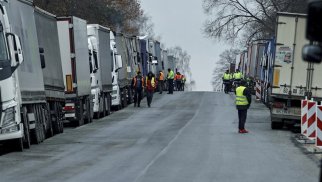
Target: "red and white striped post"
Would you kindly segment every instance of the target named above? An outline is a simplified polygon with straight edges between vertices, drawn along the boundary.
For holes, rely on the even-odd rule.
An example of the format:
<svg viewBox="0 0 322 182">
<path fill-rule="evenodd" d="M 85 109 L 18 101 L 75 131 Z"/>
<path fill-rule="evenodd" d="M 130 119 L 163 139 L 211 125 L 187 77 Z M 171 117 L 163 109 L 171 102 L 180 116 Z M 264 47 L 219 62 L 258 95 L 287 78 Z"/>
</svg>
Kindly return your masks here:
<svg viewBox="0 0 322 182">
<path fill-rule="evenodd" d="M 305 100 L 301 100 L 301 134 L 306 136 L 307 132 L 307 119 L 308 105 L 308 101 L 306 98 Z"/>
<path fill-rule="evenodd" d="M 322 105 L 318 105 L 317 107 L 316 116 L 316 143 L 315 141 L 316 147 L 317 147 L 321 149 L 322 149 Z"/>
<path fill-rule="evenodd" d="M 308 119 L 307 124 L 307 135 L 306 135 L 309 139 L 314 140 L 316 137 L 316 109 L 317 103 L 313 101 L 309 101 L 308 104 L 308 108 L 307 121 Z"/>
<path fill-rule="evenodd" d="M 256 99 L 258 102 L 261 98 L 261 85 L 259 81 L 257 81 L 256 84 Z"/>
</svg>

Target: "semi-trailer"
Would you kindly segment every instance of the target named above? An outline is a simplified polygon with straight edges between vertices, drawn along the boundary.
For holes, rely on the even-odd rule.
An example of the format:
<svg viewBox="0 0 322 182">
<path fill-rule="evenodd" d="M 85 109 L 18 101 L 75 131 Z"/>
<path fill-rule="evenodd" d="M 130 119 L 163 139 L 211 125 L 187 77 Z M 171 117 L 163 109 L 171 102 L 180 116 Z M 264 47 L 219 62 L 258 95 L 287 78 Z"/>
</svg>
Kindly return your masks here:
<svg viewBox="0 0 322 182">
<path fill-rule="evenodd" d="M 66 119 L 65 121 L 70 122 L 78 126 L 83 125 L 85 121 L 91 122 L 93 117 L 93 105 L 91 97 L 90 67 L 89 56 L 88 44 L 87 29 L 87 22 L 84 20 L 74 16 L 68 17 L 58 17 L 57 21 L 59 40 L 61 59 L 63 74 L 64 83 L 65 89 L 65 95 L 66 101 L 65 105 L 63 109 L 65 113 L 64 115 Z"/>
<path fill-rule="evenodd" d="M 43 68 L 43 77 L 45 90 L 45 94 L 47 103 L 46 108 L 49 112 L 45 121 L 45 128 L 49 137 L 54 134 L 63 133 L 63 118 L 64 114 L 62 109 L 65 103 L 64 86 L 63 75 L 61 61 L 60 51 L 59 46 L 58 33 L 56 20 L 56 16 L 36 7 L 35 10 L 35 18 L 40 58 L 43 65 L 41 65 Z"/>
<path fill-rule="evenodd" d="M 302 58 L 302 47 L 309 42 L 305 39 L 306 21 L 306 15 L 302 14 L 284 13 L 278 13 L 277 20 L 276 42 L 275 53 L 275 58 L 273 66 L 273 73 L 272 88 L 270 96 L 271 120 L 271 125 L 272 129 L 277 129 L 283 127 L 284 123 L 291 124 L 300 124 L 301 106 L 301 100 L 306 97 L 311 98 L 317 101 L 322 101 L 322 81 L 319 73 L 322 73 L 322 65 L 305 62 Z"/>
</svg>

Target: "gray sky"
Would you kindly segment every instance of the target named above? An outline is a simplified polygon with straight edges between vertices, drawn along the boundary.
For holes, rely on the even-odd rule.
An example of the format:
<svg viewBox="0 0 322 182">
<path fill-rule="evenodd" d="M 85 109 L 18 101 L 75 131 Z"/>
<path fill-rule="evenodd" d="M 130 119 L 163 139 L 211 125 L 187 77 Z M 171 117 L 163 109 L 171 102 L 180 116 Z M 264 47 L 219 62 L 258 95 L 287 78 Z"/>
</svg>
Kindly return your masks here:
<svg viewBox="0 0 322 182">
<path fill-rule="evenodd" d="M 202 0 L 141 0 L 141 4 L 146 13 L 150 15 L 155 26 L 155 31 L 156 35 L 160 35 L 162 37 L 161 42 L 165 44 L 168 47 L 179 45 L 191 55 L 191 65 L 193 77 L 197 84 L 197 91 L 212 91 L 211 81 L 212 73 L 215 65 L 215 61 L 219 58 L 219 54 L 227 48 L 227 46 L 223 46 L 223 42 L 217 43 L 212 40 L 204 38 L 202 31 L 203 22 L 206 20 L 206 16 L 203 12 L 202 5 Z"/>
</svg>

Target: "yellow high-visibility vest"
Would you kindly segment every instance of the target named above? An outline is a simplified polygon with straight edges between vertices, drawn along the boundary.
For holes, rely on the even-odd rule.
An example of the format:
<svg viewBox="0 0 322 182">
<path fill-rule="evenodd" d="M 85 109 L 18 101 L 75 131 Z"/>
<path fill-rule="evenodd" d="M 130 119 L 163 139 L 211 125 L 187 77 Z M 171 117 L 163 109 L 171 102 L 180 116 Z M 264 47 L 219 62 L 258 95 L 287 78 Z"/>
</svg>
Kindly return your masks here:
<svg viewBox="0 0 322 182">
<path fill-rule="evenodd" d="M 234 79 L 242 79 L 242 73 L 240 72 L 238 72 L 234 74 Z"/>
<path fill-rule="evenodd" d="M 223 77 L 224 80 L 230 80 L 231 79 L 231 75 L 228 73 L 229 74 L 225 73 Z"/>
<path fill-rule="evenodd" d="M 239 106 L 244 106 L 249 105 L 249 103 L 246 96 L 244 95 L 243 94 L 243 93 L 246 88 L 246 87 L 243 86 L 239 86 L 236 90 L 236 105 Z"/>
<path fill-rule="evenodd" d="M 151 82 L 152 87 L 155 88 L 155 79 L 156 78 L 152 77 Z M 146 86 L 148 83 L 148 77 L 146 77 Z"/>
</svg>

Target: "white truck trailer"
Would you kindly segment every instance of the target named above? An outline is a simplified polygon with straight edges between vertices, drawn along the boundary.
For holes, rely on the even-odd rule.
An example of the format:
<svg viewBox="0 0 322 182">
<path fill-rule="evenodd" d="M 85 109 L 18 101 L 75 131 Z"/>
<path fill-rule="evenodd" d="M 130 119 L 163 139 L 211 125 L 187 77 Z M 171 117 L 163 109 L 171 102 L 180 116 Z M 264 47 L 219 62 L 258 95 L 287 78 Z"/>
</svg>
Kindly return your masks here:
<svg viewBox="0 0 322 182">
<path fill-rule="evenodd" d="M 301 111 L 301 100 L 306 97 L 319 101 L 322 99 L 322 79 L 320 75 L 322 71 L 322 64 L 314 64 L 303 61 L 302 56 L 302 47 L 309 42 L 305 39 L 306 21 L 306 15 L 301 14 L 279 13 L 277 20 L 276 45 L 275 58 L 273 69 L 274 69 L 273 74 L 272 89 L 270 97 L 271 115 L 271 123 L 272 129 L 277 129 L 283 127 L 284 123 L 291 124 L 299 123 Z"/>
<path fill-rule="evenodd" d="M 0 28 L 1 54 L 0 84 L 1 90 L 1 108 L 0 141 L 9 142 L 14 149 L 21 151 L 25 148 L 29 148 L 31 139 L 34 139 L 35 144 L 45 140 L 46 117 L 47 113 L 46 108 L 46 100 L 42 68 L 45 64 L 40 60 L 37 34 L 34 16 L 34 9 L 32 5 L 32 1 L 20 0 L 12 0 L 10 1 L 0 1 L 0 20 L 1 24 Z"/>
<path fill-rule="evenodd" d="M 90 63 L 91 85 L 91 92 L 94 105 L 93 110 L 95 119 L 96 118 L 104 117 L 110 114 L 112 98 L 111 99 L 112 87 L 112 74 L 111 74 L 113 66 L 112 56 L 110 48 L 110 29 L 104 27 L 96 24 L 88 25 L 87 24 L 88 43 Z"/>
<path fill-rule="evenodd" d="M 83 125 L 85 121 L 91 122 L 93 117 L 93 113 L 91 95 L 90 69 L 88 48 L 87 27 L 87 22 L 79 18 L 73 16 L 71 17 L 61 17 L 57 18 L 58 31 L 62 66 L 64 79 L 65 91 L 66 103 L 63 109 L 65 113 L 64 115 L 67 121 L 74 123 L 78 126 Z"/>
</svg>

